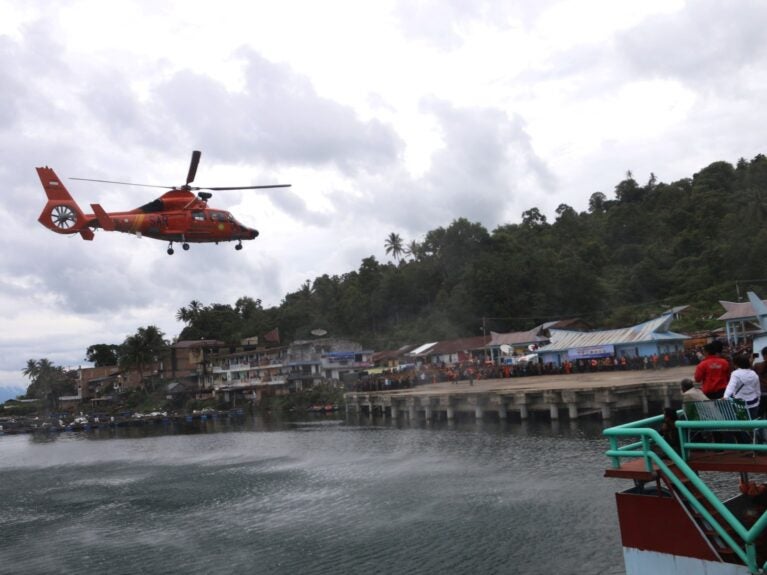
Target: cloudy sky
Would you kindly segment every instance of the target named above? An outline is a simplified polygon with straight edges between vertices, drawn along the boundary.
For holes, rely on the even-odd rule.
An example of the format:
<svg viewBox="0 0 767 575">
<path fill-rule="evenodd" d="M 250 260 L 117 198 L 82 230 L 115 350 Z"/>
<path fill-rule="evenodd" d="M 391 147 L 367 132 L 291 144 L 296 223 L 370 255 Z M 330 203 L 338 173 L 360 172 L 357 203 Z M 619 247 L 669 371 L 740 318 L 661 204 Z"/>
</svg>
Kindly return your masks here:
<svg viewBox="0 0 767 575">
<path fill-rule="evenodd" d="M 0 0 L 0 169 L 4 201 L 0 216 L 3 244 L 0 259 L 0 387 L 27 386 L 20 372 L 28 359 L 46 357 L 63 366 L 82 365 L 86 347 L 95 343 L 120 343 L 140 326 L 157 325 L 172 339 L 182 330 L 174 312 L 192 300 L 231 304 L 244 294 L 274 306 L 308 279 L 354 270 L 370 254 L 385 262 L 384 238 L 395 231 L 407 242 L 463 216 L 492 230 L 499 224 L 519 222 L 523 211 L 536 206 L 551 219 L 561 202 L 583 211 L 595 190 L 609 195 L 628 170 L 643 184 L 653 172 L 663 182 L 689 176 L 713 161 L 749 158 L 767 151 L 763 127 L 767 124 L 767 4 L 754 0 L 645 0 L 641 2 L 530 0 L 495 2 L 476 0 L 374 1 L 200 1 Z M 237 253 L 232 244 L 198 245 L 169 257 L 163 242 L 98 231 L 94 242 L 54 234 L 36 222 L 45 198 L 34 167 L 51 165 L 83 207 L 95 202 L 112 211 L 132 209 L 156 197 L 156 190 L 72 181 L 70 176 L 169 185 L 183 185 L 192 149 L 203 150 L 196 185 L 218 186 L 291 183 L 292 189 L 217 193 L 210 205 L 229 209 L 242 222 L 260 230 L 261 236 Z"/>
</svg>

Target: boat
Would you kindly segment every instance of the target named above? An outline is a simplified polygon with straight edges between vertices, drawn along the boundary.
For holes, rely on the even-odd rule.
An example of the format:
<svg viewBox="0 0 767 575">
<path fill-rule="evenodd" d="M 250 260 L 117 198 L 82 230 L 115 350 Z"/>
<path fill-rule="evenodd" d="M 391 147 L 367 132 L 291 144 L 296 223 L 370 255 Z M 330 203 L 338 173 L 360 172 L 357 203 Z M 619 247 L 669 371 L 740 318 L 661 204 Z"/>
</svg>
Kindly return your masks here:
<svg viewBox="0 0 767 575">
<path fill-rule="evenodd" d="M 668 433 L 668 416 L 660 415 L 608 428 L 603 431 L 611 446 L 606 453 L 611 463 L 604 473 L 605 477 L 629 481 L 630 485 L 615 495 L 626 575 L 682 575 L 695 574 L 718 575 L 747 575 L 767 572 L 767 484 L 763 483 L 767 469 L 767 444 L 756 442 L 767 421 L 736 417 L 726 420 L 722 414 L 713 419 L 690 418 L 688 412 L 671 410 L 675 419 L 672 432 Z"/>
</svg>

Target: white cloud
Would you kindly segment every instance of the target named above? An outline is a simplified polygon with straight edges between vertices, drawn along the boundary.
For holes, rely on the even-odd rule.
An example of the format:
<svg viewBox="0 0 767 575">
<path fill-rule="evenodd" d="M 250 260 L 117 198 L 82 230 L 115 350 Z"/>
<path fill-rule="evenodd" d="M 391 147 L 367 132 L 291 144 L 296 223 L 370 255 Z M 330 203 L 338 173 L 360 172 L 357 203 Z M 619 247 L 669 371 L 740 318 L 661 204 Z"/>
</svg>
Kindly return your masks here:
<svg viewBox="0 0 767 575">
<path fill-rule="evenodd" d="M 0 387 L 19 383 L 16 374 L 29 358 L 47 357 L 63 365 L 77 365 L 92 343 L 118 343 L 141 326 L 155 323 L 171 337 L 181 331 L 174 312 L 193 299 L 208 303 L 231 303 L 244 294 L 276 306 L 287 292 L 318 275 L 350 272 L 369 254 L 385 261 L 383 239 L 394 230 L 410 241 L 461 216 L 491 228 L 518 218 L 534 205 L 550 216 L 561 202 L 584 210 L 592 191 L 609 193 L 629 168 L 642 180 L 653 172 L 663 181 L 686 177 L 713 161 L 751 157 L 766 150 L 756 127 L 764 123 L 766 43 L 759 28 L 766 9 L 756 1 L 644 2 L 549 0 L 542 2 L 355 2 L 351 1 L 258 3 L 221 2 L 71 0 L 51 5 L 7 0 L 0 3 L 0 168 L 6 205 L 0 217 L 4 248 L 0 254 L 0 307 L 5 329 L 0 341 Z M 98 231 L 94 242 L 54 235 L 36 222 L 44 198 L 33 167 L 52 165 L 82 205 L 99 202 L 108 210 L 131 209 L 155 198 L 157 190 L 68 181 L 71 176 L 171 185 L 183 183 L 192 149 L 204 151 L 196 183 L 214 186 L 291 183 L 292 189 L 216 194 L 211 201 L 262 233 L 239 253 L 230 245 L 196 245 L 169 258 L 161 242 Z"/>
</svg>

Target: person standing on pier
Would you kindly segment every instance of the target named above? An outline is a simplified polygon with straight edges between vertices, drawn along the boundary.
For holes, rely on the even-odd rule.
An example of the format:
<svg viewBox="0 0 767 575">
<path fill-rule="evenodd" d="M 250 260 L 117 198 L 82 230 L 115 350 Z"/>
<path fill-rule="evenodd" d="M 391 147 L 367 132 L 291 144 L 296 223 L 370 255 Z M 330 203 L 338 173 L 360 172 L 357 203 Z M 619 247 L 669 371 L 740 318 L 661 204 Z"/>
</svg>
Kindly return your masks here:
<svg viewBox="0 0 767 575">
<path fill-rule="evenodd" d="M 695 381 L 701 384 L 701 389 L 706 396 L 710 399 L 718 399 L 722 398 L 730 378 L 730 365 L 728 361 L 720 356 L 717 352 L 718 348 L 713 342 L 704 345 L 704 358 L 697 366 L 694 375 Z"/>
</svg>

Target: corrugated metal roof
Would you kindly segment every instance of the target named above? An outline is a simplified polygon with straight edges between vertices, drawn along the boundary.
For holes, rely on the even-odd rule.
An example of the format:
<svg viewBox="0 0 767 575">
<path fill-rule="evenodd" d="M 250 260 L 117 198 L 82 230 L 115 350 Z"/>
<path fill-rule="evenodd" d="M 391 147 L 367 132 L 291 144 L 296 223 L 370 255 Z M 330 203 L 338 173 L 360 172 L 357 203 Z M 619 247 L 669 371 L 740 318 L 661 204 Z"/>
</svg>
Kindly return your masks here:
<svg viewBox="0 0 767 575">
<path fill-rule="evenodd" d="M 406 355 L 415 356 L 423 354 L 428 351 L 439 342 L 430 342 L 432 343 L 427 343 L 415 348 Z"/>
<path fill-rule="evenodd" d="M 667 315 L 671 314 L 672 315 L 680 313 L 685 310 L 689 308 L 689 305 L 679 305 L 681 306 L 676 306 L 669 309 L 663 312 L 662 311 L 662 315 Z"/>
<path fill-rule="evenodd" d="M 439 341 L 433 348 L 428 350 L 428 354 L 447 354 L 479 349 L 483 349 L 490 340 L 490 336 L 476 336 L 472 337 L 451 340 Z"/>
<path fill-rule="evenodd" d="M 672 316 L 662 316 L 631 327 L 617 329 L 588 332 L 581 332 L 561 330 L 551 330 L 551 343 L 538 349 L 538 353 L 560 352 L 575 348 L 659 341 L 680 340 L 688 339 L 688 336 L 668 331 L 669 326 L 672 320 Z"/>
<path fill-rule="evenodd" d="M 372 358 L 374 362 L 386 360 L 391 360 L 396 359 L 404 355 L 412 350 L 417 347 L 414 345 L 406 345 L 394 350 L 387 350 L 373 353 Z"/>
<path fill-rule="evenodd" d="M 717 319 L 721 321 L 743 319 L 754 319 L 758 316 L 750 302 L 736 302 L 720 301 L 719 303 L 725 308 L 726 312 Z M 762 300 L 763 304 L 767 305 L 767 300 Z"/>
<path fill-rule="evenodd" d="M 505 345 L 515 346 L 526 345 L 533 343 L 539 344 L 550 340 L 546 337 L 538 335 L 540 331 L 540 326 L 531 330 L 523 332 L 513 332 L 503 333 L 491 332 L 491 339 L 488 345 L 490 347 Z"/>
</svg>

